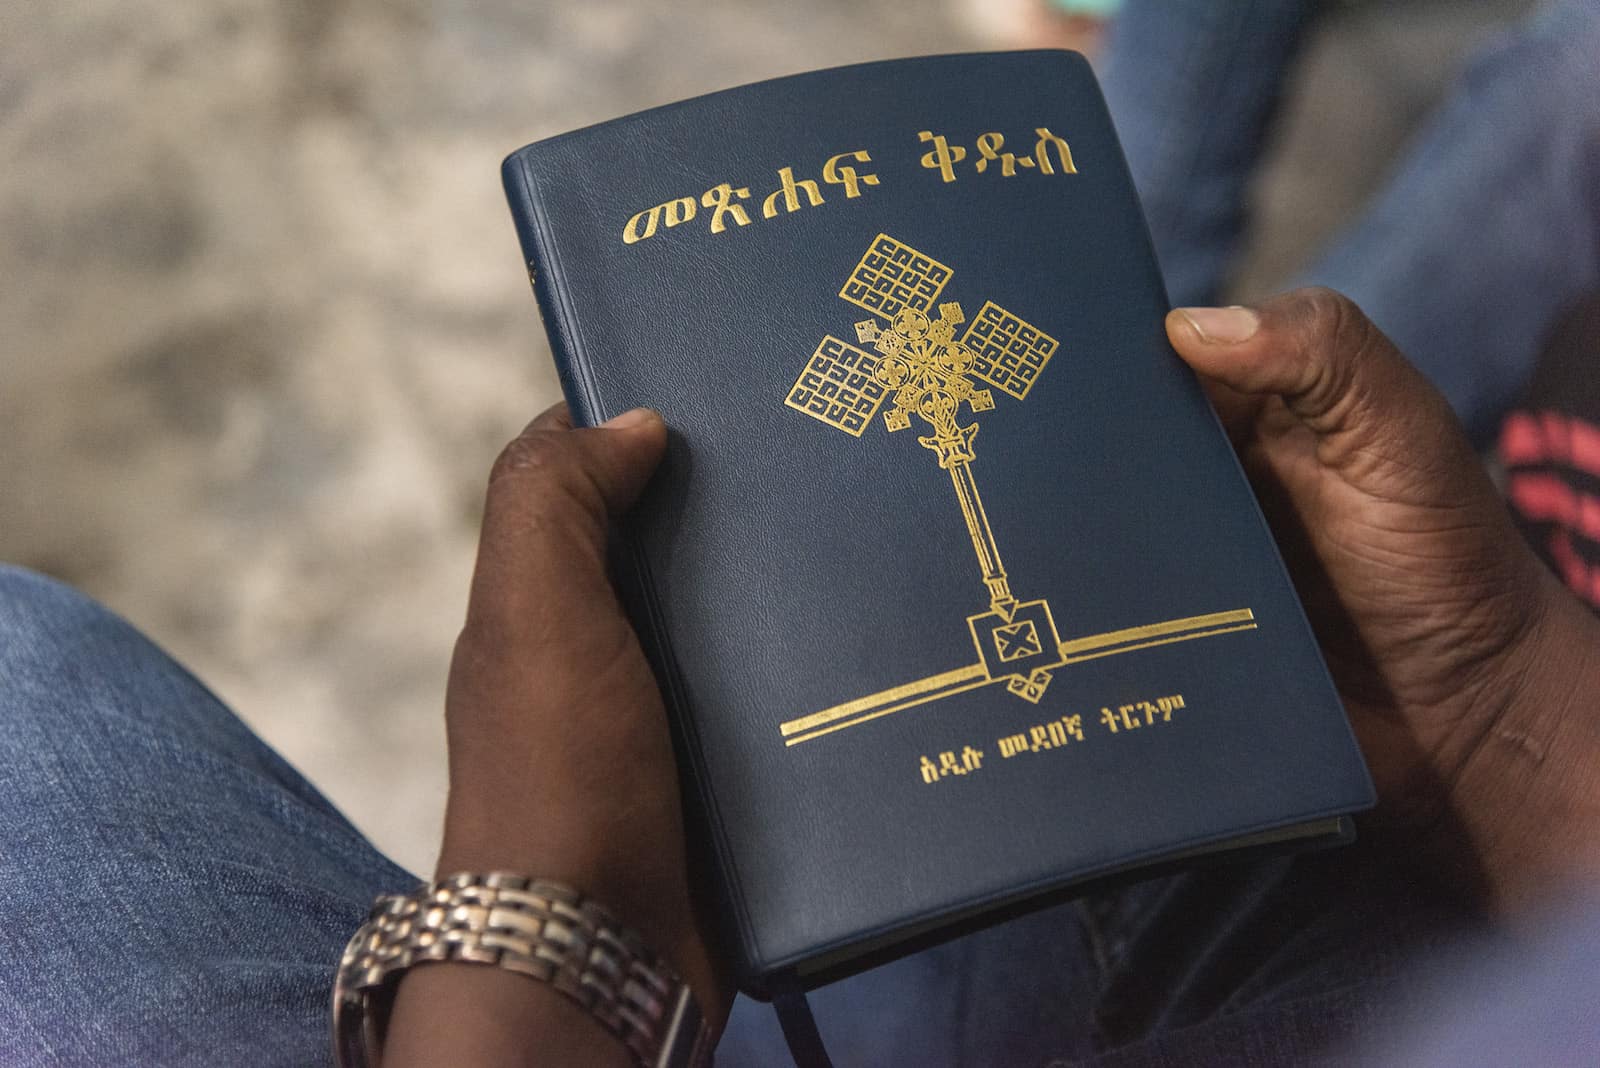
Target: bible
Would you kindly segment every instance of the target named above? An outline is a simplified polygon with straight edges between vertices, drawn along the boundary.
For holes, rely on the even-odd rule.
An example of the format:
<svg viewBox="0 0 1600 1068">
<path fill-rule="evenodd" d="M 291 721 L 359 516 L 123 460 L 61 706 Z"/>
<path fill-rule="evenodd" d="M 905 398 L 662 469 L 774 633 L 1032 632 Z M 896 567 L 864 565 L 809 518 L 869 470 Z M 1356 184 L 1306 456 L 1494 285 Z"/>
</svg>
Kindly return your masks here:
<svg viewBox="0 0 1600 1068">
<path fill-rule="evenodd" d="M 1135 877 L 1199 857 L 1342 842 L 1374 793 L 1345 715 L 1253 494 L 1198 382 L 1165 341 L 1166 295 L 1132 183 L 1089 64 L 1072 52 L 1039 51 L 901 59 L 787 77 L 650 110 L 526 146 L 505 160 L 502 177 L 573 421 L 590 426 L 637 405 L 658 409 L 671 429 L 666 460 L 622 530 L 616 580 L 669 705 L 691 833 L 713 874 L 726 938 L 746 993 L 806 988 L 1112 878 Z"/>
</svg>

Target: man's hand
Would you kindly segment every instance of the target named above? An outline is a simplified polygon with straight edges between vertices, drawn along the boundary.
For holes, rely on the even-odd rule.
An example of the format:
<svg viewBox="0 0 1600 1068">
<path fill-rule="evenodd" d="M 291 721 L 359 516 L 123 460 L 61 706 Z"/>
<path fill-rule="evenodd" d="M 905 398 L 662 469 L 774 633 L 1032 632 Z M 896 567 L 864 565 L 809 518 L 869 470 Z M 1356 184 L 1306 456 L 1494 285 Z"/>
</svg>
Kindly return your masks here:
<svg viewBox="0 0 1600 1068">
<path fill-rule="evenodd" d="M 451 787 L 439 873 L 500 869 L 565 882 L 591 896 L 640 933 L 682 973 L 714 1025 L 726 1015 L 730 996 L 697 928 L 689 887 L 678 783 L 664 708 L 657 685 L 607 577 L 605 559 L 607 523 L 631 505 L 662 457 L 667 431 L 656 413 L 638 409 L 593 429 L 573 430 L 564 405 L 545 412 L 505 449 L 491 473 L 467 617 L 452 663 L 446 704 Z M 590 1057 L 626 1055 L 625 1048 L 551 988 L 479 965 L 428 965 L 402 983 L 392 1037 L 406 1058 L 422 1064 L 449 1051 L 453 1063 L 468 1063 L 467 1049 L 495 1063 L 494 1049 L 550 1058 L 547 1063 L 595 1063 Z M 465 1047 L 439 1031 L 441 1027 L 477 1044 Z M 552 1046 L 552 1031 L 581 1045 Z M 463 1014 L 477 1014 L 477 1027 L 463 1026 Z M 506 1041 L 486 1046 L 485 1029 Z"/>
<path fill-rule="evenodd" d="M 1581 715 L 1593 700 L 1600 631 L 1593 617 L 1549 575 L 1518 536 L 1501 501 L 1444 401 L 1351 302 L 1329 291 L 1301 291 L 1250 309 L 1183 309 L 1168 316 L 1168 333 L 1179 354 L 1204 378 L 1269 516 L 1348 708 L 1380 793 L 1379 817 L 1406 830 L 1431 861 L 1451 852 L 1443 840 L 1462 834 L 1492 896 L 1501 902 L 1526 897 L 1554 875 L 1600 872 L 1590 839 L 1600 839 L 1600 768 L 1571 761 L 1596 755 L 1595 722 Z"/>
</svg>

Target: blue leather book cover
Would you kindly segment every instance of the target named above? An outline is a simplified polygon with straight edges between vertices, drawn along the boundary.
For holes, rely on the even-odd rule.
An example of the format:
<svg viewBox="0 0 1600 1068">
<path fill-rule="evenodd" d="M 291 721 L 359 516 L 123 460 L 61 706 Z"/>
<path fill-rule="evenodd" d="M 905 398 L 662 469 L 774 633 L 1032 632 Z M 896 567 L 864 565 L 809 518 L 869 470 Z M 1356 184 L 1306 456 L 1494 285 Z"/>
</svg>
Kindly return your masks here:
<svg viewBox="0 0 1600 1068">
<path fill-rule="evenodd" d="M 1072 52 L 1026 52 L 897 60 L 783 78 L 649 111 L 533 144 L 507 158 L 503 175 L 567 398 L 580 424 L 647 404 L 673 428 L 667 460 L 630 522 L 626 593 L 672 709 L 690 804 L 715 862 L 747 989 L 784 970 L 811 982 L 916 933 L 938 932 L 1102 875 L 1225 846 L 1335 832 L 1342 816 L 1372 804 L 1372 789 L 1345 717 L 1254 498 L 1197 382 L 1166 343 L 1164 289 L 1122 155 L 1088 64 Z"/>
</svg>

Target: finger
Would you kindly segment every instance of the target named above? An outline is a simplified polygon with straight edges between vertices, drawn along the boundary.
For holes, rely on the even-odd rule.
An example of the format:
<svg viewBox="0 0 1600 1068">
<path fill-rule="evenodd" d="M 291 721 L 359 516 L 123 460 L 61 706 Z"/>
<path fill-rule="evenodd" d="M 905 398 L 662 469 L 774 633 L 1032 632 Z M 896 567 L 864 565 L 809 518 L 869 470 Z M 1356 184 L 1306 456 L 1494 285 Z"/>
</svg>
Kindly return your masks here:
<svg viewBox="0 0 1600 1068">
<path fill-rule="evenodd" d="M 627 412 L 595 428 L 572 429 L 561 405 L 544 413 L 503 450 L 491 471 L 468 616 L 483 618 L 529 617 L 527 613 L 547 613 L 607 591 L 604 562 L 607 524 L 632 504 L 660 462 L 666 444 L 666 428 L 659 415 L 644 408 Z"/>
<path fill-rule="evenodd" d="M 1168 335 L 1179 355 L 1202 376 L 1240 394 L 1262 398 L 1279 397 L 1292 414 L 1326 441 L 1337 443 L 1348 456 L 1404 429 L 1406 437 L 1451 435 L 1455 423 L 1441 397 L 1350 300 L 1328 289 L 1295 290 L 1254 307 L 1176 309 L 1167 318 Z"/>
<path fill-rule="evenodd" d="M 625 412 L 594 428 L 573 429 L 567 406 L 559 403 L 539 415 L 526 429 L 503 450 L 490 473 L 490 501 L 511 497 L 537 505 L 561 508 L 577 505 L 600 522 L 625 510 L 636 498 L 658 464 L 666 439 L 664 423 L 656 412 L 642 408 Z"/>
</svg>

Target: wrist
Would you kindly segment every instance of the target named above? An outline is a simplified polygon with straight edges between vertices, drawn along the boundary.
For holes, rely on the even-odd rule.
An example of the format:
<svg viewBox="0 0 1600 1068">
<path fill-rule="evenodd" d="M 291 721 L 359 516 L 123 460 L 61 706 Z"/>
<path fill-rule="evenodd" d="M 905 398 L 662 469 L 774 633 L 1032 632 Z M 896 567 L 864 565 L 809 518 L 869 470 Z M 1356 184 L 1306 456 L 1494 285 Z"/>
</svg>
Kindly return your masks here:
<svg viewBox="0 0 1600 1068">
<path fill-rule="evenodd" d="M 1593 714 L 1595 695 L 1600 692 L 1600 621 L 1551 575 L 1541 569 L 1539 605 L 1523 637 L 1497 667 L 1492 681 L 1480 691 L 1479 725 L 1448 790 L 1448 812 L 1467 848 L 1491 907 L 1498 911 L 1517 910 L 1571 879 L 1600 875 L 1600 847 L 1594 831 L 1600 824 L 1600 719 Z"/>
<path fill-rule="evenodd" d="M 638 870 L 640 858 L 625 856 L 602 832 L 558 818 L 533 821 L 500 810 L 462 807 L 452 799 L 435 873 L 436 879 L 462 871 L 503 871 L 527 873 L 575 887 L 602 904 L 666 952 L 683 936 L 682 921 L 661 905 L 671 894 L 651 893 L 653 879 Z"/>
<path fill-rule="evenodd" d="M 719 1032 L 733 997 L 698 928 L 688 896 L 686 874 L 661 852 L 618 846 L 620 841 L 630 840 L 626 834 L 554 820 L 528 820 L 502 806 L 480 804 L 451 795 L 436 876 L 465 871 L 522 871 L 578 888 L 643 937 L 689 985 L 706 1020 Z"/>
<path fill-rule="evenodd" d="M 605 1068 L 632 1068 L 635 1062 L 628 1049 L 582 1008 L 549 986 L 502 970 L 461 963 L 442 963 L 412 969 L 398 985 L 382 1068 L 398 1068 L 445 1063 L 497 1065 L 582 1064 Z"/>
<path fill-rule="evenodd" d="M 626 1049 L 632 1062 L 645 1066 L 706 1064 L 714 1037 L 697 1000 L 670 962 L 602 905 L 573 887 L 505 872 L 457 873 L 407 893 L 381 896 L 343 954 L 335 982 L 333 1024 L 339 1063 L 356 1068 L 376 1068 L 388 1035 L 398 1034 L 403 1063 L 432 1063 L 421 1051 L 450 1049 L 483 1052 L 482 1063 L 523 1063 L 491 1052 L 515 1050 L 520 1037 L 560 1063 L 599 1063 Z M 580 1018 L 507 983 L 507 977 L 558 994 L 591 1018 L 581 1027 Z M 462 1012 L 441 1012 L 441 1001 L 418 990 L 457 1002 Z M 447 1022 L 446 1035 L 431 1036 L 431 1027 Z M 599 1031 L 608 1032 L 616 1047 L 601 1042 Z M 481 974 L 487 965 L 499 974 L 493 979 Z M 416 979 L 419 970 L 434 972 L 429 979 Z M 405 999 L 396 998 L 396 988 L 411 991 Z M 391 1016 L 399 1016 L 401 1028 L 390 1027 Z"/>
</svg>

